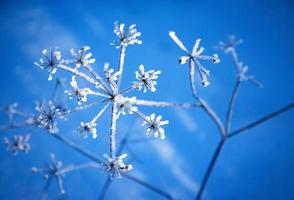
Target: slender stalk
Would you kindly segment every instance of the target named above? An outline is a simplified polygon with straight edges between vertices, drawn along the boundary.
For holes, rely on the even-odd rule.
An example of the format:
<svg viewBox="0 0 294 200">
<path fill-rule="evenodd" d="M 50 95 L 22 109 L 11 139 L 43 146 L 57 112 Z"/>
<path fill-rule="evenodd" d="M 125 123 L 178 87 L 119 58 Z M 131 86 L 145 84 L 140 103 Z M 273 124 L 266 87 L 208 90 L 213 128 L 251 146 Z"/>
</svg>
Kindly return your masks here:
<svg viewBox="0 0 294 200">
<path fill-rule="evenodd" d="M 41 200 L 46 200 L 47 199 L 48 191 L 49 188 L 51 184 L 52 178 L 50 175 L 47 180 L 46 178 L 46 182 L 41 194 L 40 199 Z"/>
<path fill-rule="evenodd" d="M 56 96 L 58 88 L 59 87 L 61 83 L 59 77 L 56 81 L 55 85 L 51 98 L 52 101 L 55 101 Z"/>
<path fill-rule="evenodd" d="M 140 100 L 137 99 L 131 102 L 134 105 L 148 106 L 155 107 L 173 107 L 188 108 L 196 107 L 200 106 L 199 104 L 187 103 L 178 103 L 172 102 L 156 101 Z"/>
<path fill-rule="evenodd" d="M 222 138 L 226 137 L 227 135 L 227 134 L 223 125 L 217 114 L 216 115 L 215 111 L 206 103 L 207 102 L 199 97 L 195 98 L 197 99 L 201 106 L 214 122 L 219 130 L 220 133 Z"/>
<path fill-rule="evenodd" d="M 133 176 L 127 174 L 123 174 L 123 178 L 124 177 L 137 183 L 138 184 L 139 184 L 156 193 L 166 198 L 171 200 L 173 199 L 171 195 L 159 189 L 161 187 L 156 187 L 145 182 Z"/>
<path fill-rule="evenodd" d="M 190 59 L 189 60 L 189 75 L 190 85 L 192 93 L 192 94 L 196 99 L 197 95 L 195 85 L 195 64 L 194 60 Z"/>
<path fill-rule="evenodd" d="M 120 48 L 119 62 L 118 67 L 118 71 L 119 73 L 117 82 L 118 92 L 119 90 L 119 89 L 122 77 L 124 64 L 125 56 L 126 47 L 125 45 L 121 45 Z"/>
<path fill-rule="evenodd" d="M 96 162 L 101 163 L 102 163 L 102 161 L 92 153 L 80 146 L 70 141 L 64 137 L 59 134 L 50 134 L 54 137 L 66 145 L 83 155 Z"/>
<path fill-rule="evenodd" d="M 105 181 L 100 194 L 98 199 L 101 200 L 103 200 L 104 199 L 107 192 L 112 182 L 109 175 L 108 177 L 107 175 L 107 179 Z"/>
<path fill-rule="evenodd" d="M 118 104 L 115 100 L 112 105 L 111 123 L 110 134 L 110 152 L 111 158 L 115 158 L 115 157 L 116 151 L 115 153 L 116 147 L 116 129 L 117 115 L 117 111 L 118 107 L 117 109 Z"/>
<path fill-rule="evenodd" d="M 93 102 L 89 104 L 84 104 L 86 105 L 79 106 L 73 109 L 69 110 L 66 111 L 65 114 L 69 114 L 75 112 L 77 112 L 83 110 L 88 109 L 92 107 L 97 106 L 98 104 L 106 102 L 111 100 L 111 98 L 105 98 L 105 99 Z"/>
<path fill-rule="evenodd" d="M 112 93 L 111 91 L 103 80 L 101 76 L 97 73 L 95 72 L 91 66 L 84 66 L 91 75 L 100 83 L 103 88 L 101 88 L 103 91 L 110 95 Z"/>
<path fill-rule="evenodd" d="M 102 89 L 103 89 L 103 87 L 100 83 L 100 82 L 97 81 L 85 74 L 86 73 L 81 72 L 74 68 L 69 67 L 64 65 L 61 65 L 57 67 L 61 69 L 62 69 L 71 73 L 82 78 L 94 86 L 99 88 Z"/>
<path fill-rule="evenodd" d="M 202 178 L 201 184 L 196 196 L 196 200 L 200 200 L 202 196 L 204 190 L 210 176 L 217 160 L 227 139 L 225 138 L 219 142 L 219 143 L 217 147 L 209 164 L 203 179 Z"/>
<path fill-rule="evenodd" d="M 97 164 L 93 162 L 88 162 L 90 163 L 86 163 L 78 165 L 71 165 L 60 170 L 57 170 L 59 171 L 55 174 L 58 175 L 63 175 L 63 174 L 78 170 L 88 168 L 98 168 L 98 165 Z"/>
<path fill-rule="evenodd" d="M 226 119 L 226 123 L 225 127 L 226 133 L 229 133 L 231 125 L 232 118 L 234 107 L 235 102 L 239 91 L 241 82 L 238 77 L 238 79 L 237 80 L 234 88 L 232 94 L 228 108 Z"/>
<path fill-rule="evenodd" d="M 229 138 L 233 137 L 243 132 L 255 127 L 260 124 L 265 122 L 281 114 L 290 110 L 294 107 L 294 102 L 291 103 L 287 105 L 288 106 L 283 107 L 278 110 L 271 113 L 259 119 L 244 126 L 232 132 L 228 135 Z"/>
</svg>

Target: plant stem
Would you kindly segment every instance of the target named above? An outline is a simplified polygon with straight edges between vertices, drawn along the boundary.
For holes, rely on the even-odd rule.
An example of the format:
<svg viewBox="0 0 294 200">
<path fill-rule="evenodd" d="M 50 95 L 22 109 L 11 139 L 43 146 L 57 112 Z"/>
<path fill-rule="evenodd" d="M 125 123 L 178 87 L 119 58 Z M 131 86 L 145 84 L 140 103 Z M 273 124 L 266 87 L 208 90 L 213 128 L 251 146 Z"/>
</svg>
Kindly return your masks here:
<svg viewBox="0 0 294 200">
<path fill-rule="evenodd" d="M 234 107 L 235 102 L 239 91 L 241 82 L 238 77 L 238 79 L 237 80 L 234 88 L 232 94 L 228 108 L 226 119 L 226 123 L 225 127 L 226 133 L 229 133 L 231 125 L 232 118 Z"/>
<path fill-rule="evenodd" d="M 110 136 L 110 154 L 111 158 L 115 158 L 115 157 L 116 151 L 115 153 L 116 147 L 116 130 L 117 114 L 117 108 L 118 104 L 115 100 L 112 105 L 111 121 Z"/>
<path fill-rule="evenodd" d="M 101 163 L 102 163 L 102 161 L 92 153 L 78 145 L 70 141 L 64 137 L 59 134 L 50 134 L 60 141 L 71 148 L 83 155 L 96 162 Z"/>
<path fill-rule="evenodd" d="M 125 56 L 126 46 L 122 45 L 121 44 L 120 49 L 119 62 L 118 67 L 118 71 L 119 73 L 117 83 L 117 88 L 119 92 L 119 89 L 122 77 L 124 64 Z"/>
<path fill-rule="evenodd" d="M 256 126 L 269 120 L 275 117 L 280 114 L 281 114 L 290 110 L 294 107 L 294 102 L 291 103 L 287 105 L 288 106 L 283 107 L 278 110 L 271 113 L 270 114 L 263 117 L 242 127 L 230 133 L 228 136 L 230 138 L 239 134 L 245 131 L 255 127 Z"/>
<path fill-rule="evenodd" d="M 228 138 L 223 138 L 219 143 L 217 147 L 209 164 L 203 179 L 201 182 L 201 184 L 196 196 L 196 200 L 200 200 L 202 196 L 204 190 L 210 176 L 217 160 L 227 139 Z"/>
</svg>

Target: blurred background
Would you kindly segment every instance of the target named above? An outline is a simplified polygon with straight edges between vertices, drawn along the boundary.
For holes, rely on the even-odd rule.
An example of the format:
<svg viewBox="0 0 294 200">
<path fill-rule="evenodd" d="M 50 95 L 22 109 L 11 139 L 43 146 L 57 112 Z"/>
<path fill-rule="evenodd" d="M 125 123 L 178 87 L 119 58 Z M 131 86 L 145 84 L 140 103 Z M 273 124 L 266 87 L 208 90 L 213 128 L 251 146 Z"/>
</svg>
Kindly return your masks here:
<svg viewBox="0 0 294 200">
<path fill-rule="evenodd" d="M 188 48 L 192 48 L 196 38 L 202 38 L 201 46 L 205 47 L 205 54 L 218 53 L 222 62 L 216 65 L 210 62 L 202 62 L 211 72 L 209 87 L 203 89 L 197 81 L 200 96 L 207 100 L 224 121 L 229 99 L 236 76 L 235 66 L 229 56 L 213 48 L 218 42 L 226 40 L 226 35 L 233 34 L 244 40 L 244 44 L 237 47 L 239 57 L 249 68 L 249 74 L 253 75 L 265 86 L 262 90 L 247 82 L 242 84 L 234 112 L 232 130 L 237 128 L 263 116 L 293 101 L 294 97 L 294 58 L 294 1 L 289 0 L 207 1 L 202 0 L 146 1 L 23 1 L 0 1 L 0 85 L 1 89 L 0 104 L 2 108 L 14 102 L 19 102 L 20 108 L 27 112 L 34 112 L 34 100 L 49 100 L 57 77 L 63 77 L 66 89 L 70 88 L 70 75 L 59 71 L 51 82 L 47 81 L 48 73 L 32 64 L 40 59 L 42 49 L 58 45 L 64 57 L 69 58 L 71 49 L 89 45 L 96 59 L 94 67 L 98 72 L 102 72 L 104 62 L 109 62 L 113 67 L 117 67 L 119 50 L 109 45 L 115 38 L 113 31 L 113 22 L 118 21 L 130 25 L 135 23 L 142 34 L 143 45 L 128 46 L 127 51 L 122 87 L 128 87 L 135 79 L 134 73 L 142 63 L 148 69 L 161 70 L 156 93 L 135 91 L 129 95 L 142 99 L 181 102 L 193 102 L 189 87 L 188 65 L 178 65 L 178 57 L 184 54 L 167 35 L 170 30 L 174 30 Z M 207 185 L 203 199 L 285 199 L 289 200 L 294 198 L 294 112 L 290 111 L 274 119 L 228 141 L 221 154 Z M 201 109 L 149 108 L 139 108 L 146 114 L 162 114 L 164 119 L 168 119 L 171 123 L 165 127 L 166 137 L 165 141 L 148 138 L 146 142 L 133 144 L 124 150 L 134 168 L 131 174 L 169 193 L 176 199 L 193 199 L 220 138 L 217 128 Z M 0 199 L 38 199 L 45 183 L 41 175 L 31 173 L 31 166 L 41 167 L 50 161 L 50 152 L 65 164 L 81 164 L 89 160 L 75 152 L 40 129 L 23 129 L 1 133 L 1 138 L 19 134 L 31 133 L 31 151 L 27 154 L 20 153 L 16 157 L 7 152 L 4 144 L 0 144 Z M 80 122 L 92 119 L 97 110 L 92 110 L 73 114 L 67 121 L 58 123 L 62 134 L 100 156 L 108 152 L 109 142 L 110 110 L 108 110 L 98 122 L 98 140 L 79 138 L 75 131 Z M 64 178 L 64 185 L 68 199 L 98 199 L 101 190 L 106 178 L 105 174 L 94 169 L 85 169 L 67 174 Z M 106 194 L 105 199 L 164 199 L 163 197 L 129 180 L 122 179 L 112 182 Z M 132 114 L 118 119 L 118 140 L 131 130 L 130 138 L 139 139 L 147 138 L 141 125 L 142 121 Z M 58 93 L 59 100 L 71 108 L 75 106 L 76 102 L 68 98 L 60 89 Z M 59 194 L 54 180 L 49 189 L 49 199 L 57 199 Z M 1 125 L 8 122 L 3 113 L 0 118 Z"/>
</svg>

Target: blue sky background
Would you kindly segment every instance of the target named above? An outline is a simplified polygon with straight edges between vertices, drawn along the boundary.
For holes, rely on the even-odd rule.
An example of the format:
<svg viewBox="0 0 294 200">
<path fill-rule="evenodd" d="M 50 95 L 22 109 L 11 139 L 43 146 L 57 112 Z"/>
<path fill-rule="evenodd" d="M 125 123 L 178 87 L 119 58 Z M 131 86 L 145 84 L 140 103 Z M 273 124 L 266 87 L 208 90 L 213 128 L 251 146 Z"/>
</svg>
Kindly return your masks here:
<svg viewBox="0 0 294 200">
<path fill-rule="evenodd" d="M 25 111 L 33 112 L 34 100 L 49 98 L 55 83 L 46 81 L 48 74 L 32 64 L 40 58 L 42 49 L 57 45 L 61 48 L 64 56 L 68 58 L 70 48 L 77 48 L 89 44 L 96 60 L 94 67 L 101 73 L 104 62 L 109 62 L 113 67 L 117 65 L 119 51 L 108 44 L 114 40 L 113 27 L 114 21 L 124 22 L 129 25 L 135 23 L 142 34 L 143 45 L 132 46 L 127 49 L 125 72 L 122 85 L 126 87 L 135 79 L 134 73 L 140 64 L 163 71 L 158 82 L 157 92 L 143 94 L 137 90 L 131 94 L 144 99 L 183 102 L 192 102 L 189 84 L 187 66 L 179 66 L 177 61 L 182 52 L 168 36 L 168 30 L 174 30 L 187 47 L 192 47 L 196 38 L 201 37 L 206 54 L 212 54 L 217 51 L 213 47 L 218 41 L 226 39 L 226 35 L 231 34 L 244 39 L 244 43 L 236 48 L 241 61 L 249 66 L 249 71 L 264 85 L 264 89 L 258 89 L 249 83 L 244 83 L 237 101 L 233 122 L 233 129 L 252 121 L 293 101 L 294 97 L 294 58 L 294 2 L 289 0 L 273 1 L 250 0 L 246 1 L 178 1 L 74 1 L 70 2 L 54 1 L 1 1 L 0 8 L 0 84 L 1 90 L 0 103 L 1 107 L 17 101 Z M 294 123 L 294 112 L 290 111 L 264 124 L 230 140 L 226 145 L 211 176 L 204 195 L 204 199 L 294 199 Z M 135 145 L 131 147 L 142 162 L 133 161 L 133 175 L 139 177 L 169 193 L 176 199 L 193 199 L 206 168 L 219 139 L 219 135 L 215 126 L 202 110 L 166 109 L 141 108 L 147 114 L 154 112 L 169 120 L 170 124 L 166 128 L 166 140 L 162 141 L 150 138 L 150 142 Z M 44 184 L 42 177 L 31 173 L 31 166 L 41 166 L 48 161 L 51 152 L 65 164 L 78 164 L 88 161 L 41 130 L 33 132 L 31 143 L 32 151 L 27 155 L 12 156 L 6 150 L 4 144 L 0 150 L 0 199 L 34 199 L 38 198 Z M 212 85 L 203 89 L 198 86 L 201 96 L 206 99 L 222 118 L 225 118 L 228 102 L 235 79 L 235 69 L 231 58 L 221 52 L 217 52 L 221 59 L 221 64 L 203 63 L 212 73 L 210 77 Z M 72 115 L 68 121 L 61 123 L 61 133 L 99 155 L 108 151 L 108 132 L 110 112 L 106 112 L 98 125 L 98 140 L 78 138 L 74 130 L 81 120 L 90 120 L 97 110 L 92 110 Z M 106 175 L 93 169 L 88 169 L 66 175 L 64 180 L 69 199 L 97 199 Z M 159 199 L 162 198 L 139 185 L 127 180 L 118 180 L 112 184 L 106 197 L 108 199 Z M 127 116 L 119 120 L 118 137 L 121 139 L 137 116 Z M 133 127 L 131 137 L 144 139 L 145 135 L 138 120 Z M 50 189 L 49 199 L 57 199 L 56 185 L 54 181 Z M 70 75 L 58 72 L 57 74 L 65 78 L 66 87 L 69 88 Z M 18 130 L 2 135 L 23 134 L 30 130 Z M 70 107 L 75 105 L 73 101 L 67 100 L 64 94 L 59 93 Z M 2 115 L 0 119 L 2 124 L 7 119 Z"/>
</svg>

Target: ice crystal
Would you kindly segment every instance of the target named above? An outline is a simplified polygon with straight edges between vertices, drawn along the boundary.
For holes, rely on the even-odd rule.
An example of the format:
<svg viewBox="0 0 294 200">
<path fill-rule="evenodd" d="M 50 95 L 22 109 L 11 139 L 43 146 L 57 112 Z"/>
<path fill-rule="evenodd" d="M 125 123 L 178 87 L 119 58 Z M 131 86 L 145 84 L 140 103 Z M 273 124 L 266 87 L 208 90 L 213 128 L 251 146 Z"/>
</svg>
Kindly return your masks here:
<svg viewBox="0 0 294 200">
<path fill-rule="evenodd" d="M 157 71 L 153 70 L 145 71 L 144 67 L 145 66 L 141 65 L 139 67 L 139 70 L 135 72 L 136 78 L 139 82 L 136 87 L 139 91 L 140 90 L 143 88 L 144 88 L 144 92 L 146 92 L 148 88 L 149 90 L 150 88 L 151 92 L 155 92 L 156 90 L 155 85 L 156 87 L 157 81 L 159 74 L 161 74 L 161 71 Z M 135 81 L 134 83 L 136 83 Z"/>
<path fill-rule="evenodd" d="M 127 156 L 127 154 L 123 154 L 119 156 L 113 158 L 106 154 L 103 155 L 103 156 L 106 162 L 103 162 L 101 165 L 103 171 L 109 173 L 111 179 L 120 178 L 121 178 L 121 172 L 128 171 L 132 170 L 133 169 L 132 165 L 126 165 L 124 162 L 124 161 Z"/>
<path fill-rule="evenodd" d="M 74 64 L 76 68 L 80 68 L 81 66 L 85 66 L 85 67 L 89 66 L 95 62 L 96 60 L 93 58 L 91 58 L 93 54 L 89 52 L 86 51 L 90 50 L 90 48 L 89 46 L 85 46 L 81 48 L 76 52 L 74 49 L 71 49 L 71 53 L 74 58 L 72 61 Z"/>
<path fill-rule="evenodd" d="M 181 41 L 176 35 L 174 31 L 169 31 L 169 35 L 172 39 L 179 47 L 182 50 L 187 54 L 179 58 L 179 62 L 180 64 L 184 64 L 188 61 L 189 61 L 191 70 L 192 75 L 194 75 L 194 65 L 196 65 L 199 73 L 200 74 L 201 82 L 203 86 L 208 86 L 210 83 L 207 77 L 209 76 L 210 72 L 205 67 L 201 65 L 200 60 L 211 60 L 216 64 L 220 62 L 220 60 L 217 54 L 211 55 L 213 56 L 202 55 L 203 51 L 204 53 L 204 48 L 200 46 L 199 48 L 201 39 L 197 39 L 194 45 L 191 54 Z"/>
<path fill-rule="evenodd" d="M 162 121 L 162 116 L 160 115 L 156 117 L 156 116 L 153 112 L 151 115 L 146 117 L 146 119 L 143 123 L 142 125 L 145 126 L 147 126 L 147 136 L 151 136 L 149 135 L 154 134 L 154 136 L 156 139 L 159 135 L 160 139 L 165 139 L 165 132 L 163 128 L 162 127 L 163 125 L 167 125 L 169 122 L 168 120 Z"/>
<path fill-rule="evenodd" d="M 111 44 L 117 46 L 118 49 L 121 46 L 126 46 L 136 44 L 142 44 L 142 41 L 137 38 L 141 36 L 141 32 L 138 32 L 136 28 L 136 25 L 134 24 L 130 26 L 129 27 L 127 31 L 125 29 L 124 31 L 125 25 L 126 24 L 120 24 L 117 22 L 115 22 L 114 27 L 114 33 L 116 34 L 117 38 L 117 40 Z"/>
<path fill-rule="evenodd" d="M 53 47 L 49 53 L 47 49 L 42 50 L 43 58 L 41 58 L 39 63 L 35 62 L 35 65 L 39 66 L 41 69 L 45 69 L 48 70 L 49 73 L 48 80 L 52 80 L 52 75 L 55 74 L 58 68 L 58 66 L 62 64 L 63 62 L 61 59 L 61 53 L 62 52 L 58 51 L 58 47 Z"/>
<path fill-rule="evenodd" d="M 39 127 L 47 129 L 50 133 L 54 133 L 58 132 L 58 129 L 56 124 L 56 120 L 59 119 L 64 119 L 64 116 L 60 109 L 55 107 L 54 103 L 51 101 L 49 101 L 47 106 L 43 103 L 38 103 L 36 107 L 36 111 L 40 112 L 39 113 L 38 121 Z"/>
<path fill-rule="evenodd" d="M 7 146 L 7 150 L 11 152 L 14 156 L 15 155 L 19 152 L 21 152 L 28 153 L 30 149 L 30 144 L 29 146 L 28 142 L 30 138 L 30 135 L 28 134 L 24 136 L 20 135 L 15 135 L 11 141 L 6 137 L 5 136 L 3 143 Z"/>
<path fill-rule="evenodd" d="M 88 135 L 92 135 L 92 138 L 97 138 L 97 134 L 96 123 L 91 121 L 89 122 L 82 122 L 80 123 L 80 127 L 77 129 L 78 133 L 84 137 L 85 138 L 89 137 L 88 136 Z"/>
</svg>

